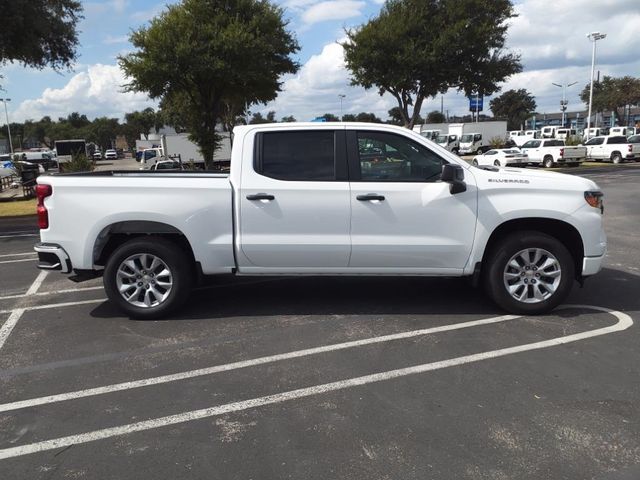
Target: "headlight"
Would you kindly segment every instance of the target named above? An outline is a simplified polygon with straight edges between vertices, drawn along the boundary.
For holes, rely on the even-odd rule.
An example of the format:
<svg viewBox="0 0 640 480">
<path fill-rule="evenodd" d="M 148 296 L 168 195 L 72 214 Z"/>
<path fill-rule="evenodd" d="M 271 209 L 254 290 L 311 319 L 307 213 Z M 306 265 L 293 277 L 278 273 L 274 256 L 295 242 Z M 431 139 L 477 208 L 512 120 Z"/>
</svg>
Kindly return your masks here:
<svg viewBox="0 0 640 480">
<path fill-rule="evenodd" d="M 592 207 L 600 209 L 602 214 L 604 210 L 603 197 L 603 193 L 600 191 L 584 191 L 584 197 L 587 203 Z"/>
</svg>

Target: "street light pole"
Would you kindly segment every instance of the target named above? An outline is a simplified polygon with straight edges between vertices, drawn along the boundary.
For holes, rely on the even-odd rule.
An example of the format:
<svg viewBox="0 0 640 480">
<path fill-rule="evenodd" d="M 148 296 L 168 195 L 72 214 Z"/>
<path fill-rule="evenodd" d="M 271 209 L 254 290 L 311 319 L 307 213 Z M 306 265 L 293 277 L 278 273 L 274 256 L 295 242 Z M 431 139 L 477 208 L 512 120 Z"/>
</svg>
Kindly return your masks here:
<svg viewBox="0 0 640 480">
<path fill-rule="evenodd" d="M 347 97 L 346 96 L 345 94 L 338 94 L 338 96 L 340 99 L 340 121 L 342 121 L 343 115 L 343 99 Z"/>
<path fill-rule="evenodd" d="M 590 88 L 589 103 L 587 125 L 587 131 L 586 140 L 589 140 L 590 135 L 591 121 L 592 110 L 593 88 L 593 83 L 595 68 L 596 44 L 598 40 L 606 38 L 606 34 L 602 34 L 599 32 L 591 32 L 593 33 L 587 34 L 587 38 L 593 43 L 592 52 L 592 64 L 591 69 Z"/>
<path fill-rule="evenodd" d="M 568 103 L 566 99 L 566 90 L 567 88 L 577 84 L 579 82 L 574 82 L 570 84 L 561 84 L 553 83 L 552 81 L 552 85 L 562 88 L 562 99 L 560 103 L 561 106 L 562 116 L 561 126 L 564 127 L 565 125 L 565 112 L 567 108 Z"/>
<path fill-rule="evenodd" d="M 9 140 L 10 150 L 11 155 L 13 156 L 14 152 L 13 150 L 11 133 L 9 120 L 7 106 L 7 102 L 11 102 L 11 99 L 7 98 L 0 98 L 0 101 L 2 101 L 4 105 L 5 112 L 6 122 L 8 133 Z"/>
</svg>

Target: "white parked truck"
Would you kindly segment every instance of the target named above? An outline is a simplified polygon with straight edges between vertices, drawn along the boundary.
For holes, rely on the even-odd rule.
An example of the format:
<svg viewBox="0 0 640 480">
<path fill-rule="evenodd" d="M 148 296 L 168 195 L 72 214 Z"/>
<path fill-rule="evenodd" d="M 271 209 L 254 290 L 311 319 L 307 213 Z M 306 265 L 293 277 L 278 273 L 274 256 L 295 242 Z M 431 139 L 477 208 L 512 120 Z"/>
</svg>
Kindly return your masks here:
<svg viewBox="0 0 640 480">
<path fill-rule="evenodd" d="M 640 144 L 634 143 L 630 143 L 626 136 L 599 136 L 591 139 L 584 144 L 587 150 L 587 157 L 589 160 L 602 161 L 610 161 L 617 164 L 627 160 L 631 161 L 640 159 Z"/>
<path fill-rule="evenodd" d="M 356 123 L 295 123 L 236 126 L 230 175 L 201 172 L 104 172 L 41 176 L 37 184 L 38 214 L 41 242 L 35 246 L 39 268 L 84 274 L 102 273 L 108 299 L 132 317 L 153 318 L 164 316 L 184 303 L 197 279 L 204 275 L 394 275 L 472 277 L 503 310 L 519 314 L 539 314 L 553 309 L 565 299 L 575 282 L 599 272 L 607 248 L 602 223 L 602 193 L 593 181 L 575 176 L 513 168 L 476 168 L 412 131 L 391 125 Z"/>
<path fill-rule="evenodd" d="M 558 165 L 562 165 L 577 166 L 585 160 L 587 155 L 587 149 L 582 146 L 566 146 L 564 140 L 554 139 L 538 139 L 534 140 L 530 140 L 521 147 L 522 151 L 528 154 L 529 162 L 533 164 L 540 164 L 546 168 L 551 168 Z"/>
<path fill-rule="evenodd" d="M 492 140 L 499 139 L 504 143 L 507 139 L 507 121 L 490 121 L 486 122 L 449 124 L 449 135 L 457 135 L 460 140 L 459 153 L 463 155 L 470 154 L 476 155 L 485 152 L 491 148 Z"/>
<path fill-rule="evenodd" d="M 458 135 L 452 134 L 448 134 L 444 133 L 439 135 L 436 139 L 436 143 L 450 152 L 455 153 L 453 154 L 458 154 L 459 150 L 459 146 L 460 144 Z"/>
</svg>

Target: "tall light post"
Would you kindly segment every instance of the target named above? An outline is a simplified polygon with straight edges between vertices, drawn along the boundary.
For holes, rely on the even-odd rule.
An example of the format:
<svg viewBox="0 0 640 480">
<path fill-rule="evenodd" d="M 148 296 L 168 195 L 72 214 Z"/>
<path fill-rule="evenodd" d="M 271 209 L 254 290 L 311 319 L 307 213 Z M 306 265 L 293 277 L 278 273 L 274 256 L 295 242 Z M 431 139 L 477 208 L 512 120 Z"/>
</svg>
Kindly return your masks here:
<svg viewBox="0 0 640 480">
<path fill-rule="evenodd" d="M 561 84 L 553 83 L 552 81 L 552 85 L 562 88 L 562 99 L 560 103 L 561 106 L 562 116 L 561 126 L 564 127 L 565 125 L 565 112 L 567 108 L 568 103 L 566 99 L 566 90 L 567 88 L 577 84 L 579 82 L 574 82 L 570 84 Z"/>
<path fill-rule="evenodd" d="M 343 101 L 346 96 L 345 94 L 338 94 L 338 96 L 340 99 L 340 121 L 342 121 L 343 113 Z"/>
<path fill-rule="evenodd" d="M 592 52 L 592 64 L 591 69 L 590 88 L 589 103 L 587 125 L 587 132 L 586 139 L 588 140 L 590 136 L 591 121 L 592 109 L 593 87 L 593 83 L 594 77 L 595 67 L 596 45 L 597 41 L 606 38 L 606 34 L 603 34 L 599 32 L 591 32 L 593 33 L 587 34 L 587 38 L 593 43 Z"/>
<path fill-rule="evenodd" d="M 8 114 L 7 106 L 7 102 L 9 102 L 12 100 L 9 98 L 0 98 L 0 99 L 4 104 L 5 114 L 9 140 L 10 150 L 11 155 L 13 156 L 14 152 L 13 150 L 11 133 Z"/>
</svg>

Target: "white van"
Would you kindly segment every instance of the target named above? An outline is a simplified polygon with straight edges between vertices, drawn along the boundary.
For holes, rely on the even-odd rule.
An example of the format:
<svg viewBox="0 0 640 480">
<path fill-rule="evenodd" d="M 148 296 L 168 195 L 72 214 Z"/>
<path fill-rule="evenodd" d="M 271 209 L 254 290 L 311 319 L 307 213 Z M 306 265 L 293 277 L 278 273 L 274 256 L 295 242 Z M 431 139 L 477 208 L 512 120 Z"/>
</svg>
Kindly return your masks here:
<svg viewBox="0 0 640 480">
<path fill-rule="evenodd" d="M 556 134 L 556 138 L 565 140 L 570 137 L 575 136 L 576 136 L 577 133 L 575 129 L 563 128 L 557 130 Z"/>
<path fill-rule="evenodd" d="M 634 135 L 638 133 L 636 128 L 634 127 L 621 127 L 617 126 L 619 127 L 613 127 L 610 129 L 609 136 L 624 136 L 628 137 Z"/>
<path fill-rule="evenodd" d="M 546 126 L 541 129 L 541 138 L 556 138 L 557 132 L 560 127 L 556 126 Z"/>
</svg>

